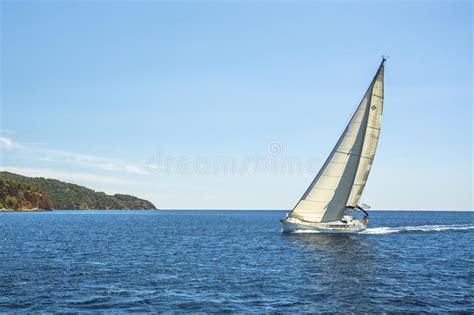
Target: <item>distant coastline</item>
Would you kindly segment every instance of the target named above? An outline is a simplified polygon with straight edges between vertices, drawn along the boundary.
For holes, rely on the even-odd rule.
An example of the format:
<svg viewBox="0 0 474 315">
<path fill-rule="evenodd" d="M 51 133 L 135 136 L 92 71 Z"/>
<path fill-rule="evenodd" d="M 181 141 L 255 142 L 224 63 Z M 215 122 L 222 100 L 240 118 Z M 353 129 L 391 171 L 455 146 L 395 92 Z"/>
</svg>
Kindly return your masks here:
<svg viewBox="0 0 474 315">
<path fill-rule="evenodd" d="M 33 212 L 34 211 L 50 211 L 58 209 L 77 210 L 157 210 L 156 206 L 147 200 L 124 194 L 107 195 L 103 192 L 97 192 L 91 189 L 79 185 L 68 183 L 53 179 L 48 179 L 40 177 L 29 177 L 7 172 L 0 172 L 0 212 L 23 211 Z"/>
</svg>

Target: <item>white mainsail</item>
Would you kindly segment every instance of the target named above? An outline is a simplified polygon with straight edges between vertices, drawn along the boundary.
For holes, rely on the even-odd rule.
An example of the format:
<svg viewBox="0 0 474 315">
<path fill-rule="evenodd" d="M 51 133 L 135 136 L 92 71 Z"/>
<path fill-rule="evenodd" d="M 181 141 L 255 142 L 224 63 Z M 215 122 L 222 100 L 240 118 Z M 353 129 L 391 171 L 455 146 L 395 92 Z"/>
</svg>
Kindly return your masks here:
<svg viewBox="0 0 474 315">
<path fill-rule="evenodd" d="M 321 169 L 291 213 L 290 217 L 311 222 L 328 222 L 340 220 L 344 214 L 346 207 L 355 207 L 359 201 L 368 177 L 375 153 L 380 132 L 381 118 L 383 107 L 383 82 L 385 57 L 383 59 L 378 70 L 362 100 L 336 145 Z"/>
</svg>

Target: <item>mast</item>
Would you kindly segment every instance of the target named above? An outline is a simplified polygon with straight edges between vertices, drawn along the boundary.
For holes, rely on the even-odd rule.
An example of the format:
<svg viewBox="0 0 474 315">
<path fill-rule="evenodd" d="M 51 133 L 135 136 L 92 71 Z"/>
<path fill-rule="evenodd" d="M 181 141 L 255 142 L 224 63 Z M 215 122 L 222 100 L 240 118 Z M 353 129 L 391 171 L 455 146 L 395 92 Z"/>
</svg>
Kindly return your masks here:
<svg viewBox="0 0 474 315">
<path fill-rule="evenodd" d="M 351 119 L 328 158 L 302 197 L 289 215 L 300 220 L 315 222 L 329 222 L 341 219 L 347 206 L 358 202 L 362 193 L 373 160 L 380 130 L 380 119 L 383 103 L 383 76 L 385 59 L 384 57 L 370 85 Z"/>
</svg>

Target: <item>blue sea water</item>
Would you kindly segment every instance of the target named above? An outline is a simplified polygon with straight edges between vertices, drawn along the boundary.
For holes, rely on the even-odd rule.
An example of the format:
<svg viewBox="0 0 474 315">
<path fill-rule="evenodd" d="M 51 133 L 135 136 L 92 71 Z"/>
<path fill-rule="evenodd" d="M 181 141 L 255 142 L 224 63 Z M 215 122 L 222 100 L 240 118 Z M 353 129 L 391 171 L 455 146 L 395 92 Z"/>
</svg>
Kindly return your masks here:
<svg viewBox="0 0 474 315">
<path fill-rule="evenodd" d="M 0 312 L 80 312 L 113 311 L 166 312 L 337 312 L 352 313 L 411 312 L 474 312 L 474 212 L 371 212 L 370 228 L 362 234 L 282 234 L 280 220 L 284 211 L 56 211 L 36 213 L 0 213 Z"/>
</svg>

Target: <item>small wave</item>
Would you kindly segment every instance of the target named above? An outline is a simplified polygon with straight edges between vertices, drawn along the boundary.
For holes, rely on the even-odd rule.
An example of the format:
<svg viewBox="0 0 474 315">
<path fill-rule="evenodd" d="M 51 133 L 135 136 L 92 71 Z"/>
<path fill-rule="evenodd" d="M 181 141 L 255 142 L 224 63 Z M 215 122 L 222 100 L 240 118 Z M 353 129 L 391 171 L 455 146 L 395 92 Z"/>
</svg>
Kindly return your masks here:
<svg viewBox="0 0 474 315">
<path fill-rule="evenodd" d="M 391 227 L 384 227 L 368 228 L 359 234 L 388 234 L 410 232 L 436 232 L 451 231 L 474 230 L 474 225 L 425 225 L 423 226 L 413 226 Z"/>
</svg>

